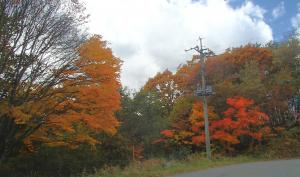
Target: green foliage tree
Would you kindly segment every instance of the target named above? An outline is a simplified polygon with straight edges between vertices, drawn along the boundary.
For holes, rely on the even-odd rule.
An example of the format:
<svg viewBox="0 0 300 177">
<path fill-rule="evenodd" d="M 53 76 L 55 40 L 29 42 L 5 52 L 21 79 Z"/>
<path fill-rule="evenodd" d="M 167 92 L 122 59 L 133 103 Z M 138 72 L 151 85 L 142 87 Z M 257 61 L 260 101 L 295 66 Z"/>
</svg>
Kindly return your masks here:
<svg viewBox="0 0 300 177">
<path fill-rule="evenodd" d="M 300 84 L 299 79 L 300 69 L 300 40 L 295 36 L 291 36 L 288 40 L 283 42 L 276 45 L 275 44 L 270 47 L 272 51 L 273 55 L 273 68 L 270 74 L 270 88 L 269 86 L 270 93 L 269 95 L 270 99 L 270 103 L 268 109 L 270 116 L 272 125 L 277 126 L 290 127 L 294 126 L 299 119 L 299 113 L 298 115 L 299 108 L 294 107 L 296 106 L 292 101 L 297 99 L 300 94 Z"/>
<path fill-rule="evenodd" d="M 106 166 L 117 166 L 124 167 L 129 164 L 131 156 L 131 152 L 127 145 L 127 143 L 124 138 L 119 135 L 112 136 L 108 136 L 105 134 L 98 134 L 97 137 L 103 143 L 95 145 L 97 146 L 93 149 L 88 145 L 82 143 L 77 149 L 71 149 L 67 147 L 51 147 L 43 145 L 39 146 L 39 150 L 37 152 L 33 153 L 24 152 L 13 158 L 9 158 L 7 162 L 0 166 L 0 172 L 1 176 L 11 177 L 16 176 L 32 176 L 32 172 L 37 176 L 49 177 L 56 176 L 62 176 L 66 177 L 71 176 L 79 176 L 83 173 L 93 173 L 96 169 L 100 169 Z"/>
<path fill-rule="evenodd" d="M 166 128 L 168 124 L 168 121 L 165 116 L 166 116 L 167 110 L 160 98 L 154 93 L 150 92 L 145 92 L 141 91 L 131 96 L 128 91 L 124 90 L 122 93 L 122 100 L 121 98 L 122 109 L 116 114 L 121 123 L 121 125 L 119 129 L 119 133 L 130 141 L 130 146 L 135 146 L 136 149 L 140 148 L 144 150 L 144 155 L 149 156 L 155 154 L 155 151 L 151 148 L 153 148 L 152 142 L 160 136 L 160 131 Z"/>
</svg>

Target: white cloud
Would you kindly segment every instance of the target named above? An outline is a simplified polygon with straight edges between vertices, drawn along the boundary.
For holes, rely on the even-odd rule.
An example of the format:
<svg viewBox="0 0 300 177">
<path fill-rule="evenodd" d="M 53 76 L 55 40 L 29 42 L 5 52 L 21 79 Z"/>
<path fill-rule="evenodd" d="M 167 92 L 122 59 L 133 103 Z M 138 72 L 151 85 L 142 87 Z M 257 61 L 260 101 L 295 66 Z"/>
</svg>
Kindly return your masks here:
<svg viewBox="0 0 300 177">
<path fill-rule="evenodd" d="M 298 28 L 300 25 L 300 13 L 299 13 L 294 17 L 292 19 L 292 25 L 294 28 Z"/>
<path fill-rule="evenodd" d="M 300 3 L 297 4 L 298 8 L 298 12 L 296 16 L 292 17 L 291 22 L 293 27 L 300 33 Z"/>
<path fill-rule="evenodd" d="M 284 16 L 285 10 L 285 6 L 283 1 L 282 1 L 273 9 L 272 14 L 274 19 L 281 17 L 283 14 Z"/>
<path fill-rule="evenodd" d="M 122 69 L 121 80 L 123 84 L 132 88 L 138 88 L 143 85 L 148 78 L 153 76 L 158 72 L 168 68 L 174 72 L 177 66 L 182 63 L 191 58 L 192 53 L 185 53 L 184 49 L 192 47 L 196 45 L 198 35 L 204 37 L 204 44 L 218 53 L 229 47 L 238 46 L 251 42 L 259 42 L 263 43 L 272 40 L 272 31 L 269 25 L 264 22 L 264 10 L 258 6 L 249 1 L 239 8 L 233 9 L 225 0 L 202 0 L 198 1 L 184 0 L 98 0 L 85 0 L 88 12 L 91 16 L 89 26 L 92 33 L 101 34 L 104 38 L 110 42 L 114 53 L 124 61 Z"/>
</svg>

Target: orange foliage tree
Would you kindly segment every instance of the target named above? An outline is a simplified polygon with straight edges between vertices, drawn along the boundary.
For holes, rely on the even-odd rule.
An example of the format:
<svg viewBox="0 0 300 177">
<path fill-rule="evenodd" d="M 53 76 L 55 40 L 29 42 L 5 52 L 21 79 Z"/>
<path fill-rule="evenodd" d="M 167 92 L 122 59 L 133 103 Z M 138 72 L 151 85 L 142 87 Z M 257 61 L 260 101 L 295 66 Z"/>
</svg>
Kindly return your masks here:
<svg viewBox="0 0 300 177">
<path fill-rule="evenodd" d="M 115 113 L 120 107 L 120 96 L 119 91 L 120 87 L 119 76 L 121 61 L 113 55 L 111 49 L 107 47 L 106 42 L 102 41 L 101 37 L 94 35 L 79 48 L 79 58 L 75 63 L 73 69 L 65 72 L 70 77 L 61 86 L 65 91 L 65 93 L 59 95 L 58 100 L 61 99 L 65 101 L 59 103 L 55 108 L 55 113 L 49 116 L 46 122 L 32 135 L 25 139 L 25 143 L 29 144 L 33 141 L 41 141 L 51 146 L 64 145 L 76 148 L 81 143 L 87 143 L 94 145 L 99 142 L 93 135 L 97 133 L 103 132 L 111 135 L 116 133 L 119 122 L 115 117 Z"/>
<path fill-rule="evenodd" d="M 34 145 L 42 143 L 51 146 L 67 146 L 75 149 L 80 143 L 86 143 L 94 145 L 100 142 L 95 138 L 98 133 L 105 133 L 111 135 L 116 133 L 119 123 L 115 117 L 115 113 L 120 107 L 120 97 L 119 90 L 121 85 L 119 80 L 121 61 L 113 55 L 111 49 L 107 47 L 106 41 L 102 41 L 101 36 L 93 36 L 78 48 L 79 57 L 71 63 L 62 71 L 58 71 L 58 73 L 64 72 L 58 78 L 59 84 L 53 83 L 54 86 L 45 92 L 40 91 L 38 88 L 36 90 L 46 95 L 43 99 L 32 101 L 28 101 L 18 106 L 10 107 L 4 104 L 0 105 L 3 111 L 1 114 L 12 120 L 15 128 L 13 130 L 14 134 L 7 134 L 11 140 L 4 148 L 3 156 L 9 156 L 12 152 L 20 150 L 23 144 L 27 145 L 28 150 L 33 150 Z"/>
<path fill-rule="evenodd" d="M 191 95 L 195 89 L 196 85 L 200 80 L 200 74 L 199 76 L 200 70 L 200 64 L 193 61 L 196 59 L 197 59 L 197 56 L 193 56 L 195 57 L 192 60 L 192 61 L 187 61 L 187 63 L 179 67 L 174 76 L 174 79 L 176 83 L 178 86 L 178 88 L 182 94 L 187 95 Z"/>
<path fill-rule="evenodd" d="M 155 77 L 149 79 L 143 88 L 143 91 L 147 92 L 151 92 L 156 94 L 161 98 L 161 102 L 164 104 L 168 111 L 169 113 L 174 104 L 176 99 L 179 97 L 180 93 L 180 91 L 178 89 L 178 85 L 175 81 L 175 77 L 171 71 L 167 70 L 165 70 L 165 71 L 161 73 L 157 73 Z"/>
</svg>

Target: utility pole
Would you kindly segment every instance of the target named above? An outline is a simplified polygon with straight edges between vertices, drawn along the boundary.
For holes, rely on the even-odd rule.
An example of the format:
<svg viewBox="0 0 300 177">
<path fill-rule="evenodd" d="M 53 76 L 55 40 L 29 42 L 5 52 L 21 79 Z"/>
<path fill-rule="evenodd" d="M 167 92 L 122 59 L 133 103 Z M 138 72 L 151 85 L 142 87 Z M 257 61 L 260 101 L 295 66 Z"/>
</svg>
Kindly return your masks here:
<svg viewBox="0 0 300 177">
<path fill-rule="evenodd" d="M 203 100 L 203 107 L 205 126 L 205 140 L 207 157 L 210 161 L 211 159 L 211 147 L 210 142 L 209 127 L 208 114 L 207 101 L 206 96 L 213 95 L 212 88 L 206 85 L 205 74 L 205 58 L 210 55 L 213 55 L 213 52 L 207 48 L 203 48 L 202 42 L 202 38 L 199 37 L 199 46 L 197 45 L 194 47 L 184 51 L 187 51 L 194 50 L 198 52 L 199 53 L 201 69 L 200 71 L 201 73 L 201 87 L 197 87 L 196 92 L 196 96 L 201 96 Z"/>
</svg>

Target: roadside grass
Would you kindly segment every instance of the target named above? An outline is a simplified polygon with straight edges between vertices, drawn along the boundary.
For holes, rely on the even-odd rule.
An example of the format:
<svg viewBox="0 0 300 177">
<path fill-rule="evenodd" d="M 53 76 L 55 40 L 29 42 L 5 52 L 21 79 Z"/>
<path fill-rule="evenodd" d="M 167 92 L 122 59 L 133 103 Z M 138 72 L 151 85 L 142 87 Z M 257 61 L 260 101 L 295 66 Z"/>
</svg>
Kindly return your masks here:
<svg viewBox="0 0 300 177">
<path fill-rule="evenodd" d="M 186 158 L 188 159 L 177 161 L 168 161 L 164 159 L 153 159 L 145 161 L 141 163 L 133 163 L 124 169 L 122 169 L 115 167 L 107 167 L 100 170 L 95 173 L 96 174 L 90 175 L 82 174 L 82 177 L 161 177 L 181 173 L 193 171 L 197 171 L 204 170 L 210 168 L 224 166 L 233 164 L 237 164 L 249 162 L 253 162 L 261 160 L 265 160 L 264 158 L 247 156 L 227 157 L 216 157 L 210 161 L 205 158 L 202 154 L 195 154 Z"/>
</svg>

